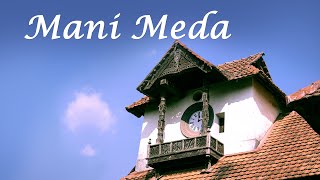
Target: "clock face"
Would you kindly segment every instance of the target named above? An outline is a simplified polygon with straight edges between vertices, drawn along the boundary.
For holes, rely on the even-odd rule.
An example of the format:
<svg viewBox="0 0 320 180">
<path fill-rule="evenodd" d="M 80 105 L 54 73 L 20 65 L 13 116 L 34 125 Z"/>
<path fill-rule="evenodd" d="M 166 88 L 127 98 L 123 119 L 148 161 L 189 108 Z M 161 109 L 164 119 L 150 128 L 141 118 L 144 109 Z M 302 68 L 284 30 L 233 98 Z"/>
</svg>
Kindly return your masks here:
<svg viewBox="0 0 320 180">
<path fill-rule="evenodd" d="M 189 119 L 189 126 L 192 130 L 196 132 L 200 132 L 202 127 L 202 112 L 200 109 L 199 111 L 195 111 L 191 116 Z"/>
<path fill-rule="evenodd" d="M 180 129 L 182 133 L 185 137 L 192 138 L 201 135 L 202 125 L 202 114 L 203 104 L 202 102 L 198 102 L 189 106 L 184 112 L 181 117 Z M 209 117 L 208 126 L 210 127 L 212 126 L 214 113 L 212 108 L 209 104 Z"/>
</svg>

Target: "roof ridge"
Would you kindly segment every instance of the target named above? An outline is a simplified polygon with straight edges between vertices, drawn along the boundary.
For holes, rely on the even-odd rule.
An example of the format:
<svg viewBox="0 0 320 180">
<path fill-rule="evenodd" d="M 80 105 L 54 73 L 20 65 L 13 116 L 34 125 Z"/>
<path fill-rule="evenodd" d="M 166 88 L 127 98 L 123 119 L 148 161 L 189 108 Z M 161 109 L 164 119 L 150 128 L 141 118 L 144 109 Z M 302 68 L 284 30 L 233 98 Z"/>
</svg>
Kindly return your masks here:
<svg viewBox="0 0 320 180">
<path fill-rule="evenodd" d="M 222 64 L 217 65 L 217 66 L 221 66 L 227 64 L 229 64 L 241 61 L 247 60 L 247 59 L 255 56 L 258 56 L 253 59 L 255 60 L 251 60 L 253 61 L 248 64 L 249 65 L 250 65 L 254 62 L 258 60 L 260 58 L 266 54 L 263 52 L 258 52 L 258 53 L 247 56 L 249 57 L 244 57 L 240 59 L 236 59 L 231 61 L 226 62 Z"/>
</svg>

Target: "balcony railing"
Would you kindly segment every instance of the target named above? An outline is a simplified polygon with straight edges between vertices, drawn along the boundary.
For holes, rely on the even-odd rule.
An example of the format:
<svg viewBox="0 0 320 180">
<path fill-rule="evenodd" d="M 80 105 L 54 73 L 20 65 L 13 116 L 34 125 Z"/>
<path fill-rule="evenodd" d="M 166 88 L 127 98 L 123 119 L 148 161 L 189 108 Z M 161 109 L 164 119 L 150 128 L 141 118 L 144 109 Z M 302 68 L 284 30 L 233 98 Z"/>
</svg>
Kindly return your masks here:
<svg viewBox="0 0 320 180">
<path fill-rule="evenodd" d="M 152 164 L 168 161 L 196 156 L 208 155 L 216 159 L 218 159 L 223 156 L 224 148 L 223 144 L 214 138 L 209 134 L 191 138 L 159 144 L 152 145 L 148 144 L 148 164 L 152 166 Z"/>
</svg>

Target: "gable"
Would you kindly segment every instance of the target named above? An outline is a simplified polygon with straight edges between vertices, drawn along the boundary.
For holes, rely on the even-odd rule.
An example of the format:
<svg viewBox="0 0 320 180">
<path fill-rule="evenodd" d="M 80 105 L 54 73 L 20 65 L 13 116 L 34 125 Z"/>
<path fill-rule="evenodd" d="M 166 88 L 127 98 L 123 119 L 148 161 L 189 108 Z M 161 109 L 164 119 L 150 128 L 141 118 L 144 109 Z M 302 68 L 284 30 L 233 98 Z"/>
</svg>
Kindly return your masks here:
<svg viewBox="0 0 320 180">
<path fill-rule="evenodd" d="M 157 95 L 153 91 L 159 88 L 159 84 L 160 80 L 166 78 L 174 82 L 178 82 L 179 80 L 184 78 L 191 74 L 199 76 L 200 79 L 206 76 L 206 74 L 214 74 L 216 80 L 222 80 L 227 78 L 213 65 L 209 62 L 205 60 L 195 53 L 186 47 L 185 45 L 178 41 L 175 41 L 174 43 L 157 65 L 156 65 L 142 82 L 137 88 L 137 90 L 146 95 L 153 96 Z M 173 84 L 176 86 L 181 86 L 181 84 Z"/>
</svg>

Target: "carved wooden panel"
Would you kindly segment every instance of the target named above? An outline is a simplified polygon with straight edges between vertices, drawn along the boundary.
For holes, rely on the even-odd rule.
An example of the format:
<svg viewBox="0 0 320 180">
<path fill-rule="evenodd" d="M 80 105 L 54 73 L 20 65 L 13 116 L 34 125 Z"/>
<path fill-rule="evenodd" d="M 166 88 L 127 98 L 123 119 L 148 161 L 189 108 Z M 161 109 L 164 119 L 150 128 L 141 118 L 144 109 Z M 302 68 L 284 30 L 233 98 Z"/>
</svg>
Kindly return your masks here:
<svg viewBox="0 0 320 180">
<path fill-rule="evenodd" d="M 162 77 L 166 75 L 171 74 L 178 73 L 182 71 L 190 68 L 197 67 L 193 62 L 193 61 L 186 53 L 179 49 L 178 49 L 170 54 L 170 62 L 163 70 L 159 77 Z"/>
<path fill-rule="evenodd" d="M 218 142 L 218 144 L 217 151 L 221 153 L 222 155 L 224 151 L 224 147 L 222 143 Z"/>
<path fill-rule="evenodd" d="M 150 149 L 150 153 L 149 151 L 150 155 L 148 156 L 153 157 L 159 155 L 159 150 L 160 146 L 151 146 Z"/>
<path fill-rule="evenodd" d="M 169 74 L 174 74 L 179 73 L 186 70 L 187 69 L 196 68 L 200 70 L 204 73 L 207 73 L 212 72 L 213 68 L 212 69 L 213 65 L 199 57 L 191 51 L 185 47 L 176 43 L 175 43 L 160 61 L 152 70 L 148 75 L 138 87 L 137 89 L 142 92 L 148 92 L 157 81 L 158 80 L 165 76 Z"/>
<path fill-rule="evenodd" d="M 172 145 L 172 152 L 178 152 L 182 150 L 182 141 L 175 141 L 177 142 L 173 142 Z"/>
<path fill-rule="evenodd" d="M 196 147 L 206 147 L 206 136 L 204 136 L 196 138 Z"/>
<path fill-rule="evenodd" d="M 215 150 L 216 150 L 216 140 L 213 138 L 210 139 L 211 143 L 210 141 L 210 147 Z"/>
<path fill-rule="evenodd" d="M 206 150 L 204 149 L 196 149 L 196 150 L 180 153 L 164 156 L 154 158 L 150 159 L 149 158 L 148 164 L 152 164 L 161 162 L 173 160 L 187 158 L 187 157 L 191 157 L 195 156 L 204 155 L 206 154 Z"/>
<path fill-rule="evenodd" d="M 161 151 L 160 155 L 163 155 L 171 153 L 170 152 L 170 144 L 168 143 L 164 144 L 162 144 L 161 147 Z"/>
<path fill-rule="evenodd" d="M 212 137 L 210 136 L 212 135 L 208 134 L 204 136 L 199 136 L 194 138 L 184 139 L 177 141 L 170 142 L 157 144 L 153 145 L 150 145 L 149 154 L 149 162 L 147 163 L 151 164 L 155 162 L 171 160 L 179 158 L 185 158 L 189 156 L 194 156 L 197 155 L 193 153 L 200 152 L 204 152 L 204 156 L 207 152 L 208 149 L 210 153 L 214 151 L 215 158 L 219 159 L 223 153 L 223 144 L 218 141 Z M 207 139 L 207 138 L 210 138 L 210 145 Z"/>
<path fill-rule="evenodd" d="M 185 142 L 184 145 L 184 149 L 186 150 L 194 148 L 195 144 L 195 138 L 191 138 L 193 139 L 187 139 L 183 142 Z"/>
<path fill-rule="evenodd" d="M 209 155 L 211 159 L 215 159 L 217 160 L 222 157 L 223 153 L 223 144 L 218 141 L 212 137 L 209 132 L 207 135 L 199 136 L 197 137 L 170 142 L 157 144 L 153 145 L 149 145 L 148 165 L 154 168 L 161 168 L 159 169 L 166 167 L 169 162 L 172 166 L 176 164 L 178 167 L 180 162 L 185 162 L 190 161 L 190 158 L 201 161 L 208 161 L 207 155 Z M 210 142 L 208 141 L 210 138 Z"/>
<path fill-rule="evenodd" d="M 191 56 L 187 54 L 187 53 L 180 49 L 176 49 L 176 50 L 171 52 L 159 69 L 154 69 L 154 71 L 150 77 L 152 77 L 148 81 L 144 89 L 149 89 L 156 81 L 156 80 L 169 74 L 175 74 L 191 68 L 197 67 L 196 63 L 194 61 Z"/>
<path fill-rule="evenodd" d="M 165 126 L 165 119 L 166 105 L 166 101 L 165 97 L 161 97 L 160 103 L 159 106 L 159 113 L 158 128 L 158 132 L 156 142 L 159 143 L 163 143 L 163 134 Z"/>
</svg>

